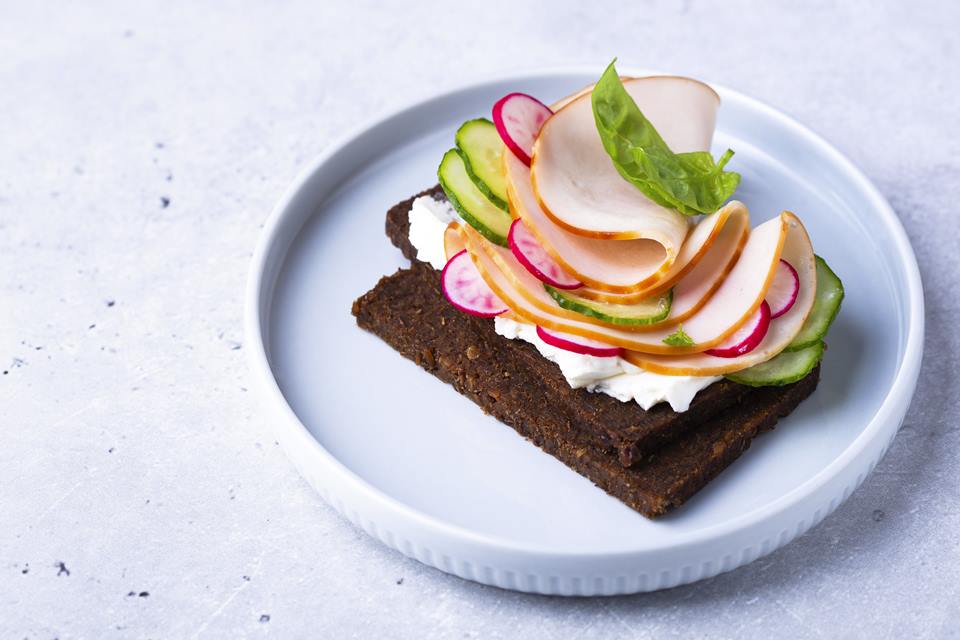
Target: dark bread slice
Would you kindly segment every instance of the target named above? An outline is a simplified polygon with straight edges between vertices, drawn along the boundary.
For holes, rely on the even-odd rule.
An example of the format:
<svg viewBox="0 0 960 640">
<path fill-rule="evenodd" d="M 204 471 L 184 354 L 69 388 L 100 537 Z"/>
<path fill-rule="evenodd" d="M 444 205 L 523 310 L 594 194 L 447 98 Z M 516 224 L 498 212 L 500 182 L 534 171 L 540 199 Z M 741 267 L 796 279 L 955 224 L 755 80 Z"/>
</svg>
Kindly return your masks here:
<svg viewBox="0 0 960 640">
<path fill-rule="evenodd" d="M 589 394 L 582 390 L 572 390 L 562 377 L 551 376 L 550 383 L 556 396 L 564 398 L 578 428 L 579 440 L 605 449 L 614 447 L 623 466 L 630 466 L 641 461 L 643 457 L 683 435 L 687 430 L 740 401 L 750 391 L 747 387 L 727 381 L 720 381 L 698 393 L 687 412 L 677 413 L 664 402 L 645 411 L 635 404 L 622 402 L 604 394 Z M 410 243 L 408 213 L 413 200 L 423 194 L 439 199 L 446 199 L 439 184 L 397 204 L 386 213 L 386 234 L 410 261 L 416 263 L 416 251 Z M 534 351 L 524 350 L 526 359 L 537 361 L 534 367 L 553 370 L 557 368 Z"/>
<path fill-rule="evenodd" d="M 788 414 L 817 387 L 819 368 L 801 381 L 786 387 L 743 391 L 735 405 L 694 427 L 630 469 L 619 463 L 615 450 L 594 444 L 593 417 L 586 426 L 583 417 L 595 415 L 590 408 L 609 400 L 632 413 L 643 412 L 638 406 L 568 387 L 557 366 L 540 356 L 533 346 L 496 335 L 491 321 L 461 313 L 447 303 L 440 289 L 440 273 L 416 261 L 413 266 L 381 279 L 377 285 L 352 305 L 359 326 L 374 333 L 404 355 L 475 402 L 480 407 L 629 506 L 648 517 L 660 516 L 688 499 L 744 452 L 758 433 L 773 427 L 780 416 Z"/>
</svg>

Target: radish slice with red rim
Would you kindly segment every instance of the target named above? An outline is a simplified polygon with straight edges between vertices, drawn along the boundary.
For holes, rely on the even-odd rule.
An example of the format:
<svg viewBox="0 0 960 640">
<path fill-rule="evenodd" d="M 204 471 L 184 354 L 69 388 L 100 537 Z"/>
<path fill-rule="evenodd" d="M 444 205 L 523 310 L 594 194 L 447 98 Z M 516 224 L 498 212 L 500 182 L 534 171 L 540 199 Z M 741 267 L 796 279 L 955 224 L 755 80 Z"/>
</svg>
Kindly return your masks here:
<svg viewBox="0 0 960 640">
<path fill-rule="evenodd" d="M 499 100 L 493 106 L 492 115 L 494 124 L 504 143 L 521 161 L 530 166 L 533 146 L 542 125 L 553 113 L 550 108 L 531 96 L 523 93 L 510 93 Z"/>
<path fill-rule="evenodd" d="M 468 252 L 464 249 L 452 257 L 445 266 L 441 275 L 441 282 L 444 295 L 453 306 L 463 312 L 480 317 L 493 317 L 501 314 L 508 310 L 507 306 L 490 288 L 483 279 Z"/>
<path fill-rule="evenodd" d="M 554 287 L 562 289 L 576 289 L 584 285 L 568 273 L 554 260 L 525 225 L 521 219 L 517 219 L 512 223 L 508 236 L 508 242 L 513 254 L 524 267 L 539 280 Z"/>
<path fill-rule="evenodd" d="M 792 308 L 798 296 L 800 284 L 797 272 L 793 266 L 785 260 L 781 259 L 775 269 L 773 279 L 767 292 L 765 298 L 770 307 L 771 320 L 781 316 Z"/>
<path fill-rule="evenodd" d="M 588 355 L 598 357 L 613 357 L 621 355 L 623 349 L 598 341 L 585 338 L 571 334 L 552 330 L 537 325 L 537 333 L 541 340 L 550 345 L 564 350 L 583 355 Z"/>
<path fill-rule="evenodd" d="M 705 351 L 706 354 L 723 358 L 734 358 L 748 353 L 757 347 L 766 335 L 770 324 L 771 312 L 768 304 L 765 300 L 749 319 L 722 344 L 712 349 Z"/>
</svg>

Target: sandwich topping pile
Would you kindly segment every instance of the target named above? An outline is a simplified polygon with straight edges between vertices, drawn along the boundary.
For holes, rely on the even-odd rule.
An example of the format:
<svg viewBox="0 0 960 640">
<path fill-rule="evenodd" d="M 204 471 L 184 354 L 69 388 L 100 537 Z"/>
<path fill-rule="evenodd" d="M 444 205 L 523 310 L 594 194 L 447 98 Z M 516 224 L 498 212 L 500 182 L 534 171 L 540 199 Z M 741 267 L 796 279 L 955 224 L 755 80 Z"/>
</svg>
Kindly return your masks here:
<svg viewBox="0 0 960 640">
<path fill-rule="evenodd" d="M 497 333 L 533 343 L 544 356 L 558 364 L 570 384 L 640 403 L 645 408 L 666 400 L 676 412 L 686 410 L 695 393 L 723 377 L 751 386 L 778 386 L 801 380 L 821 361 L 824 338 L 844 295 L 840 280 L 816 254 L 800 218 L 788 211 L 752 228 L 747 206 L 731 198 L 741 177 L 725 168 L 734 153 L 728 149 L 716 162 L 709 151 L 720 97 L 707 85 L 684 77 L 619 78 L 612 63 L 597 83 L 549 108 L 527 94 L 511 93 L 493 105 L 493 120 L 471 119 L 457 130 L 456 146 L 444 155 L 438 173 L 447 203 L 423 195 L 410 209 L 410 240 L 421 258 L 443 271 L 443 291 L 450 303 L 467 314 L 495 318 Z"/>
<path fill-rule="evenodd" d="M 720 99 L 708 85 L 682 77 L 619 77 L 612 62 L 597 83 L 548 107 L 530 95 L 512 92 L 493 104 L 492 119 L 472 119 L 457 129 L 455 147 L 444 153 L 438 169 L 439 185 L 400 203 L 387 211 L 386 235 L 411 261 L 411 266 L 385 278 L 353 304 L 357 322 L 528 439 L 638 512 L 654 518 L 683 503 L 741 455 L 759 433 L 770 429 L 816 389 L 826 334 L 844 298 L 842 283 L 815 251 L 800 217 L 788 211 L 753 225 L 747 206 L 733 198 L 741 176 L 727 168 L 734 154 L 729 150 L 715 158 L 710 151 Z"/>
</svg>

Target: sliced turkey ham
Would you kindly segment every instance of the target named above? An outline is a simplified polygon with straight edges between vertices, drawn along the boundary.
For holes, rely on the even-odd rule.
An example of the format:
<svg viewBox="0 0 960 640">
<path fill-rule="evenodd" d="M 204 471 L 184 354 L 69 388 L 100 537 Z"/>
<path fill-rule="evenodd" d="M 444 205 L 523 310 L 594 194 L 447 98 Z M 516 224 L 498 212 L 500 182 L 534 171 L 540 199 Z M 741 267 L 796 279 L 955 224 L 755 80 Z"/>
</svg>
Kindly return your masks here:
<svg viewBox="0 0 960 640">
<path fill-rule="evenodd" d="M 744 246 L 739 259 L 715 292 L 697 312 L 684 321 L 684 330 L 693 340 L 693 346 L 681 347 L 665 345 L 662 340 L 674 332 L 675 327 L 654 326 L 649 331 L 630 331 L 571 318 L 559 312 L 559 307 L 547 312 L 546 305 L 538 302 L 542 284 L 530 275 L 531 283 L 526 283 L 520 274 L 515 281 L 484 248 L 484 240 L 465 225 L 460 227 L 466 246 L 485 281 L 507 304 L 513 313 L 528 322 L 644 353 L 670 355 L 696 353 L 717 345 L 734 332 L 761 304 L 778 262 L 787 232 L 788 218 L 782 215 L 754 229 Z"/>
<path fill-rule="evenodd" d="M 662 293 L 684 281 L 695 271 L 700 282 L 706 277 L 712 277 L 717 284 L 726 273 L 723 267 L 732 264 L 749 232 L 749 211 L 740 201 L 732 201 L 715 213 L 705 217 L 692 229 L 673 264 L 651 285 L 632 294 L 618 294 L 586 287 L 575 290 L 578 296 L 592 300 L 617 304 L 629 304 Z M 712 265 L 722 267 L 719 273 L 697 267 L 709 255 L 713 255 Z M 723 248 L 715 249 L 722 237 L 726 242 Z M 739 237 L 738 246 L 730 245 L 733 237 Z M 734 227 L 729 231 L 725 230 L 730 226 Z"/>
<path fill-rule="evenodd" d="M 800 284 L 797 298 L 790 310 L 770 323 L 766 336 L 756 348 L 748 353 L 734 358 L 724 358 L 698 353 L 668 357 L 628 351 L 623 356 L 631 363 L 646 370 L 664 375 L 707 376 L 729 374 L 765 362 L 782 352 L 798 334 L 813 306 L 817 285 L 814 253 L 808 234 L 799 219 L 793 213 L 785 212 L 780 218 L 787 221 L 787 232 L 781 256 L 791 264 L 797 272 Z"/>
<path fill-rule="evenodd" d="M 701 260 L 675 285 L 670 313 L 666 319 L 657 324 L 617 327 L 626 331 L 650 331 L 684 321 L 698 311 L 721 284 L 735 263 L 749 235 L 749 213 L 744 205 L 736 203 L 726 210 L 727 221 L 716 234 L 716 239 Z M 604 326 L 611 326 L 607 322 L 559 307 L 554 298 L 545 291 L 541 282 L 529 273 L 510 251 L 484 240 L 469 228 L 466 232 L 476 237 L 474 246 L 482 249 L 497 265 L 501 272 L 511 280 L 521 295 L 531 304 L 546 312 L 573 320 Z M 650 297 L 661 295 L 668 287 L 651 293 Z M 569 292 L 574 296 L 580 293 L 580 289 Z M 632 304 L 644 298 L 640 299 L 621 304 Z"/>
<path fill-rule="evenodd" d="M 718 233 L 716 238 L 698 261 L 675 282 L 671 311 L 665 322 L 672 323 L 682 322 L 700 310 L 723 283 L 728 274 L 737 262 L 750 234 L 749 221 L 749 214 L 746 207 L 736 201 L 711 216 L 720 215 L 722 211 L 729 211 L 729 217 Z M 650 295 L 659 292 L 655 290 Z"/>
<path fill-rule="evenodd" d="M 576 235 L 562 228 L 546 216 L 537 202 L 530 183 L 530 169 L 511 154 L 503 154 L 503 162 L 508 184 L 508 199 L 512 214 L 521 219 L 550 255 L 573 276 L 590 287 L 617 294 L 633 294 L 657 284 L 669 273 L 678 273 L 685 265 L 682 261 L 692 261 L 713 238 L 712 231 L 726 216 L 715 218 L 720 212 L 704 219 L 695 228 L 706 225 L 698 234 L 691 234 L 690 246 L 685 252 L 679 247 L 685 243 L 682 236 L 678 242 L 676 249 L 682 256 L 671 257 L 660 242 L 645 239 L 616 241 L 603 240 Z M 684 217 L 684 238 L 689 224 Z M 633 301 L 650 295 L 646 293 Z"/>
<path fill-rule="evenodd" d="M 528 304 L 547 314 L 575 322 L 581 322 L 606 328 L 613 325 L 602 320 L 560 307 L 556 301 L 545 289 L 543 283 L 519 262 L 511 250 L 489 242 L 473 229 L 464 224 L 461 232 L 464 237 L 470 239 L 467 246 L 472 251 L 481 251 L 493 262 L 499 273 L 509 280 L 514 290 Z M 654 330 L 662 326 L 661 323 L 652 325 L 622 326 L 616 328 L 625 332 L 646 331 Z"/>
<path fill-rule="evenodd" d="M 455 222 L 450 222 L 445 230 L 443 239 L 444 243 L 444 251 L 446 259 L 448 260 L 458 253 L 464 250 L 465 246 L 462 238 L 459 232 L 459 223 Z"/>
<path fill-rule="evenodd" d="M 669 263 L 675 257 L 687 233 L 688 220 L 680 212 L 657 205 L 620 176 L 603 147 L 596 128 L 589 91 L 567 103 L 544 123 L 534 147 L 531 172 L 533 190 L 545 214 L 560 226 L 574 234 L 603 239 L 649 239 L 662 245 Z M 622 83 L 624 87 L 672 150 L 677 153 L 709 150 L 720 98 L 709 86 L 691 79 L 665 76 L 628 79 Z"/>
</svg>

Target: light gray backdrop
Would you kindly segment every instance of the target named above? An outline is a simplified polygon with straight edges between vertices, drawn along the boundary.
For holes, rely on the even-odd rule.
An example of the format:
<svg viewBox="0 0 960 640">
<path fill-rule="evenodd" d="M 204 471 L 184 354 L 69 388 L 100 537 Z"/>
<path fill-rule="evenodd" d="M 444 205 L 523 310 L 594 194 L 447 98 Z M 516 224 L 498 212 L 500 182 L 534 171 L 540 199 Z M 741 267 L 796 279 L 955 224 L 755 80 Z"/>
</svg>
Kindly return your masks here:
<svg viewBox="0 0 960 640">
<path fill-rule="evenodd" d="M 315 0 L 296 3 L 180 2 L 49 3 L 0 0 L 0 532 L 0 636 L 14 638 L 409 637 L 413 638 L 692 637 L 956 637 L 960 605 L 960 437 L 957 398 L 960 159 L 960 12 L 956 3 L 574 2 L 397 3 Z M 890 452 L 860 490 L 823 524 L 785 549 L 732 574 L 668 592 L 616 599 L 570 600 L 519 595 L 460 581 L 388 551 L 342 520 L 303 483 L 271 438 L 267 415 L 253 399 L 243 351 L 241 308 L 247 265 L 264 218 L 298 170 L 342 131 L 386 109 L 492 73 L 566 64 L 604 64 L 617 54 L 624 63 L 702 77 L 749 93 L 794 115 L 848 153 L 894 204 L 917 250 L 927 292 L 927 352 L 916 400 Z"/>
</svg>

